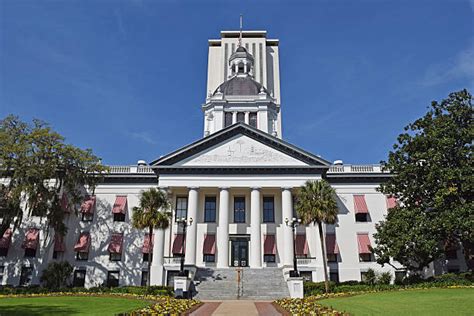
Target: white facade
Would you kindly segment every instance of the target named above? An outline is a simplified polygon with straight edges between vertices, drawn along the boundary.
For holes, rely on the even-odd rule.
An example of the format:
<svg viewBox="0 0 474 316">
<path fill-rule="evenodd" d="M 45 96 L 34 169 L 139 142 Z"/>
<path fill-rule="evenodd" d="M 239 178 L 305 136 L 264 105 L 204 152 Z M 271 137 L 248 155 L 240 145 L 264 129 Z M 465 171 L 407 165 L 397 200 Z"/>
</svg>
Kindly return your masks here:
<svg viewBox="0 0 474 316">
<path fill-rule="evenodd" d="M 330 277 L 340 281 L 361 280 L 361 276 L 368 268 L 395 273 L 394 267 L 382 267 L 375 263 L 373 256 L 361 256 L 359 234 L 366 234 L 372 246 L 375 226 L 388 213 L 387 198 L 375 189 L 390 176 L 381 171 L 379 165 L 333 165 L 282 140 L 278 40 L 266 38 L 266 31 L 244 31 L 241 36 L 238 32 L 221 32 L 221 40 L 209 40 L 208 80 L 207 84 L 208 96 L 202 108 L 204 113 L 204 138 L 144 166 L 111 166 L 111 172 L 95 191 L 96 201 L 91 221 L 84 221 L 73 213 L 66 217 L 68 232 L 65 238 L 65 251 L 53 259 L 54 245 L 54 232 L 46 230 L 44 221 L 33 217 L 25 219 L 22 225 L 14 233 L 6 256 L 0 256 L 0 284 L 19 285 L 23 268 L 32 267 L 31 284 L 38 284 L 42 270 L 53 260 L 68 260 L 78 271 L 85 271 L 85 287 L 104 285 L 112 273 L 119 278 L 118 285 L 140 285 L 143 281 L 142 274 L 148 272 L 143 253 L 145 233 L 132 228 L 130 222 L 133 207 L 138 205 L 140 192 L 153 186 L 168 191 L 173 213 L 172 225 L 165 231 L 155 230 L 154 235 L 151 277 L 152 284 L 166 284 L 179 269 L 180 258 L 173 254 L 175 239 L 181 232 L 176 221 L 177 217 L 185 216 L 194 220 L 187 230 L 185 249 L 185 266 L 192 276 L 200 267 L 227 269 L 236 265 L 257 269 L 279 267 L 285 277 L 292 268 L 294 235 L 285 220 L 293 218 L 293 197 L 306 180 L 327 179 L 337 191 L 339 211 L 338 224 L 325 226 L 325 236 L 334 234 L 339 253 L 329 264 Z M 317 226 L 301 226 L 296 229 L 297 240 L 307 240 L 298 244 L 298 268 L 315 281 L 323 280 L 323 264 Z M 22 247 L 26 232 L 31 227 L 40 229 L 38 246 L 34 257 L 25 258 L 25 251 Z M 77 253 L 74 249 L 81 232 L 90 232 L 90 244 L 86 260 L 77 260 Z M 121 253 L 112 260 L 108 250 L 113 233 L 123 234 Z M 112 210 L 117 196 L 127 196 L 124 208 L 125 218 L 117 219 Z M 368 215 L 356 216 L 356 196 L 366 204 Z M 464 265 L 456 260 L 446 262 L 444 269 L 465 269 Z M 240 35 L 243 49 L 238 51 Z"/>
</svg>

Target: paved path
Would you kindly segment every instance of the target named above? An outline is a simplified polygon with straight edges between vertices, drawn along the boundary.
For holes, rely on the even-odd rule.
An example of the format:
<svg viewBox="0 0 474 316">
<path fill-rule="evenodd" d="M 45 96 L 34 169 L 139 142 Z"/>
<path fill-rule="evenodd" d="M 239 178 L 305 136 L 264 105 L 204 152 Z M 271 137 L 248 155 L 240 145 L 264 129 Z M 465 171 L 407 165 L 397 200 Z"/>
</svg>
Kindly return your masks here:
<svg viewBox="0 0 474 316">
<path fill-rule="evenodd" d="M 227 301 L 221 301 L 223 302 L 211 301 L 205 302 L 201 307 L 191 314 L 193 316 L 207 316 L 211 315 L 216 316 L 230 316 L 234 315 L 239 316 L 243 315 L 248 316 L 276 316 L 281 315 L 273 306 L 270 302 L 259 302 L 244 300 L 231 300 Z"/>
</svg>

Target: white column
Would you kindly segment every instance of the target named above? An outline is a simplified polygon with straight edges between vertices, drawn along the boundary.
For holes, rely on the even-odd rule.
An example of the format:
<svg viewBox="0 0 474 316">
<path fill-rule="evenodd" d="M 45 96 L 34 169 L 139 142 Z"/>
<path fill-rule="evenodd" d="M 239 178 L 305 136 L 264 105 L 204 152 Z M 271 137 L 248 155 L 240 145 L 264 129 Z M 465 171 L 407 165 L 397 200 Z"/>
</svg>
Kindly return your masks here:
<svg viewBox="0 0 474 316">
<path fill-rule="evenodd" d="M 232 124 L 235 124 L 237 121 L 237 112 L 233 111 L 235 112 L 232 112 Z"/>
<path fill-rule="evenodd" d="M 154 231 L 152 261 L 151 271 L 149 272 L 150 282 L 151 285 L 164 285 L 164 281 L 163 279 L 164 273 L 163 269 L 164 257 L 164 243 L 165 229 L 154 229 Z"/>
<path fill-rule="evenodd" d="M 284 246 L 283 262 L 285 266 L 292 266 L 293 260 L 293 245 L 294 243 L 293 238 L 294 238 L 291 227 L 286 224 L 285 219 L 291 221 L 293 216 L 292 195 L 290 188 L 282 188 L 282 210 L 283 230 L 282 228 L 283 234 L 283 239 L 285 247 Z"/>
<path fill-rule="evenodd" d="M 219 201 L 219 218 L 217 232 L 217 268 L 225 268 L 229 266 L 228 258 L 229 258 L 229 201 L 229 192 L 228 188 L 220 188 Z"/>
<path fill-rule="evenodd" d="M 245 113 L 245 122 L 248 126 L 249 124 L 249 113 L 247 110 Z"/>
<path fill-rule="evenodd" d="M 196 265 L 196 248 L 197 228 L 198 220 L 197 222 L 198 199 L 198 188 L 194 187 L 190 187 L 188 195 L 188 214 L 187 218 L 189 224 L 189 219 L 192 218 L 193 220 L 192 224 L 187 227 L 186 241 L 185 264 L 190 265 Z"/>
<path fill-rule="evenodd" d="M 251 233 L 250 248 L 250 255 L 249 262 L 251 268 L 260 268 L 262 265 L 261 261 L 262 257 L 261 248 L 261 211 L 260 207 L 261 199 L 260 188 L 251 188 L 251 203 L 250 208 L 251 216 L 250 229 Z"/>
</svg>

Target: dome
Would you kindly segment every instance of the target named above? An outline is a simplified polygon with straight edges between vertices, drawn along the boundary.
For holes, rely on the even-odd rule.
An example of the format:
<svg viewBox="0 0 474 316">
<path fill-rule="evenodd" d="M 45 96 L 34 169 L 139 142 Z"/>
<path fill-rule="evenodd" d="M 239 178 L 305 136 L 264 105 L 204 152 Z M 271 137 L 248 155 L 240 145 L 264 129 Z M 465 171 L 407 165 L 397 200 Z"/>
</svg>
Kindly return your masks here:
<svg viewBox="0 0 474 316">
<path fill-rule="evenodd" d="M 242 46 L 239 46 L 234 53 L 230 56 L 229 61 L 231 61 L 238 58 L 245 59 L 246 59 L 252 62 L 253 64 L 254 59 L 252 55 Z"/>
<path fill-rule="evenodd" d="M 262 91 L 268 94 L 267 90 L 260 83 L 256 81 L 250 76 L 235 76 L 221 84 L 216 90 L 213 95 L 214 95 L 219 91 L 225 95 L 234 96 L 241 96 L 239 95 L 245 96 L 258 95 Z"/>
</svg>

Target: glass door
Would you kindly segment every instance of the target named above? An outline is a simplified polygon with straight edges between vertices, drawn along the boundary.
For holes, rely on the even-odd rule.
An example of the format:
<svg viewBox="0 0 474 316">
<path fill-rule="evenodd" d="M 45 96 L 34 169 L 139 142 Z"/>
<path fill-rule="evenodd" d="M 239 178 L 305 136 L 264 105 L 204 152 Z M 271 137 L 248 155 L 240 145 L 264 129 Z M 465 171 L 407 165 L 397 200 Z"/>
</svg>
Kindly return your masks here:
<svg viewBox="0 0 474 316">
<path fill-rule="evenodd" d="M 237 238 L 233 240 L 232 241 L 232 252 L 231 265 L 235 267 L 247 267 L 248 265 L 248 239 L 246 238 Z"/>
</svg>

